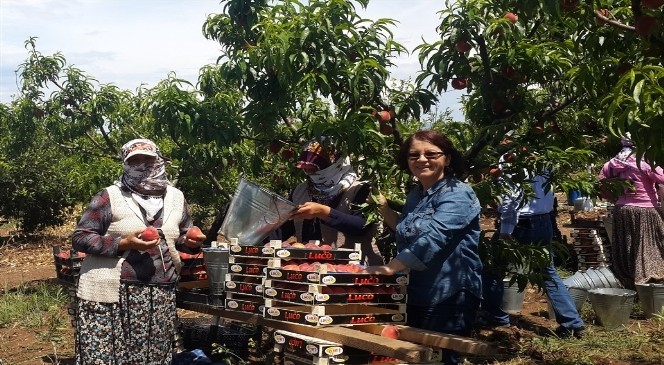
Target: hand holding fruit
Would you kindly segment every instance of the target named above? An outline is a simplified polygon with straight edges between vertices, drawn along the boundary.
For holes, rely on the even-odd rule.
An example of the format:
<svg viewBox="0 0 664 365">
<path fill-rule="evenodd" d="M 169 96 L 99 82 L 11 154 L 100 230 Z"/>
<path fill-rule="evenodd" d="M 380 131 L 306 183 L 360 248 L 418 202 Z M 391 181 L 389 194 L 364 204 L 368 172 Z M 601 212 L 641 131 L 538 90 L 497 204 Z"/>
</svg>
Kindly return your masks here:
<svg viewBox="0 0 664 365">
<path fill-rule="evenodd" d="M 132 233 L 121 238 L 119 245 L 119 251 L 129 250 L 133 250 L 144 251 L 155 247 L 159 244 L 160 240 L 158 231 L 153 227 L 149 227 L 144 230 L 139 230 Z"/>
<path fill-rule="evenodd" d="M 186 233 L 185 244 L 189 247 L 196 248 L 200 247 L 205 240 L 207 236 L 203 234 L 199 227 L 193 225 Z"/>
</svg>

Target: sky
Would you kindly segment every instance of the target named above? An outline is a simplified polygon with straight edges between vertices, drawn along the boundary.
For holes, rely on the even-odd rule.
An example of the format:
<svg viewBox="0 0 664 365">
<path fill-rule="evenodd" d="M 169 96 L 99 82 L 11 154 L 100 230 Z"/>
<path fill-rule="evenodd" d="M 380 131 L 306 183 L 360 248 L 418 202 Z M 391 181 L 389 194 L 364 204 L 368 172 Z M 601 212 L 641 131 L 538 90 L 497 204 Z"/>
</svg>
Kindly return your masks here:
<svg viewBox="0 0 664 365">
<path fill-rule="evenodd" d="M 134 91 L 142 85 L 149 88 L 172 73 L 195 84 L 201 66 L 215 63 L 221 52 L 215 41 L 205 39 L 201 30 L 207 15 L 222 13 L 223 5 L 217 0 L 1 0 L 0 5 L 0 103 L 10 103 L 18 94 L 17 67 L 29 57 L 24 41 L 37 36 L 37 50 L 46 56 L 59 52 L 63 54 L 67 62 L 103 84 L 113 84 L 122 89 Z M 368 19 L 389 18 L 399 21 L 392 30 L 395 40 L 411 51 L 424 39 L 429 43 L 437 39 L 436 26 L 440 24 L 438 11 L 442 9 L 443 2 L 439 0 L 371 0 L 366 10 L 357 7 L 361 15 Z M 393 77 L 399 79 L 414 79 L 419 67 L 416 53 L 402 56 L 394 61 L 395 66 L 390 69 Z M 462 120 L 458 102 L 461 92 L 451 91 L 441 97 L 441 108 L 450 107 L 456 120 Z"/>
</svg>

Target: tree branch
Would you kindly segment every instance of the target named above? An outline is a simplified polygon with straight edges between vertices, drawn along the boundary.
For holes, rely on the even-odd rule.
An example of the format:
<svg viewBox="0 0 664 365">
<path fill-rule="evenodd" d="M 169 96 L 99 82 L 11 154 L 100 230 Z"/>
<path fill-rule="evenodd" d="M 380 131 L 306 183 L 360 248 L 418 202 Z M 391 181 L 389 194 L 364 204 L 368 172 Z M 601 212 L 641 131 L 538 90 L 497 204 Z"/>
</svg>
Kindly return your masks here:
<svg viewBox="0 0 664 365">
<path fill-rule="evenodd" d="M 594 13 L 595 17 L 600 20 L 614 27 L 625 30 L 630 31 L 635 31 L 635 27 L 624 24 L 616 20 L 610 19 L 602 14 L 600 10 L 595 10 Z M 640 9 L 639 12 L 640 14 Z"/>
</svg>

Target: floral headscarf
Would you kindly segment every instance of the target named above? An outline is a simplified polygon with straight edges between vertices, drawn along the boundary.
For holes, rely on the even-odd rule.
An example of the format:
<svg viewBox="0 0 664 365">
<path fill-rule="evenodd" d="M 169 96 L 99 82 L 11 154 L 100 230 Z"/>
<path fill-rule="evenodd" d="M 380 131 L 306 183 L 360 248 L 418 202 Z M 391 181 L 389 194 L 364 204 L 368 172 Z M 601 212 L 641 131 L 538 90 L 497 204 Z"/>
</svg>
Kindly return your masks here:
<svg viewBox="0 0 664 365">
<path fill-rule="evenodd" d="M 158 217 L 163 208 L 163 197 L 170 182 L 167 177 L 165 167 L 165 161 L 158 148 L 155 143 L 148 139 L 134 139 L 122 146 L 122 155 L 124 163 L 123 168 L 125 170 L 118 183 L 120 187 L 124 187 L 131 191 L 133 200 L 143 208 L 148 221 L 153 221 Z M 144 155 L 156 157 L 153 161 L 136 164 L 128 164 L 129 159 L 136 155 Z"/>
<path fill-rule="evenodd" d="M 136 193 L 149 196 L 163 196 L 169 182 L 165 170 L 165 162 L 160 153 L 158 148 L 155 143 L 147 139 L 134 139 L 122 146 L 122 150 L 124 165 L 123 164 L 124 173 L 120 180 L 121 184 Z M 152 163 L 129 164 L 128 161 L 131 157 L 141 154 L 156 157 Z"/>
<path fill-rule="evenodd" d="M 305 145 L 297 163 L 296 167 L 301 168 L 308 166 L 313 166 L 317 168 L 317 172 L 308 173 L 310 186 L 309 193 L 313 201 L 319 203 L 328 205 L 340 194 L 349 188 L 357 179 L 357 175 L 354 171 L 347 156 L 343 158 L 340 152 L 335 150 L 335 147 L 331 144 L 324 146 L 317 141 L 310 141 Z"/>
</svg>

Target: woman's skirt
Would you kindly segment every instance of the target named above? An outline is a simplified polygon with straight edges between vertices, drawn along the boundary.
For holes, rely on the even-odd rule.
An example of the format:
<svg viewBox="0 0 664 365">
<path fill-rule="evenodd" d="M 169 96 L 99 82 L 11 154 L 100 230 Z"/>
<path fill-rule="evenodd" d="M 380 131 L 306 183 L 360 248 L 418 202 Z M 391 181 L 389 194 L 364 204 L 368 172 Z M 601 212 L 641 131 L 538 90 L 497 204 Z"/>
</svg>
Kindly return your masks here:
<svg viewBox="0 0 664 365">
<path fill-rule="evenodd" d="M 157 365 L 172 364 L 172 346 L 177 313 L 176 311 L 175 284 L 163 285 L 151 285 L 132 283 L 120 283 L 120 299 L 118 303 L 102 303 L 84 300 L 77 298 L 75 327 L 76 365 L 101 364 L 138 364 Z"/>
<path fill-rule="evenodd" d="M 664 220 L 656 208 L 648 208 L 623 205 L 615 207 L 613 214 L 613 234 L 611 254 L 612 270 L 625 287 L 633 290 L 636 284 L 641 284 L 651 282 L 664 282 Z"/>
</svg>

